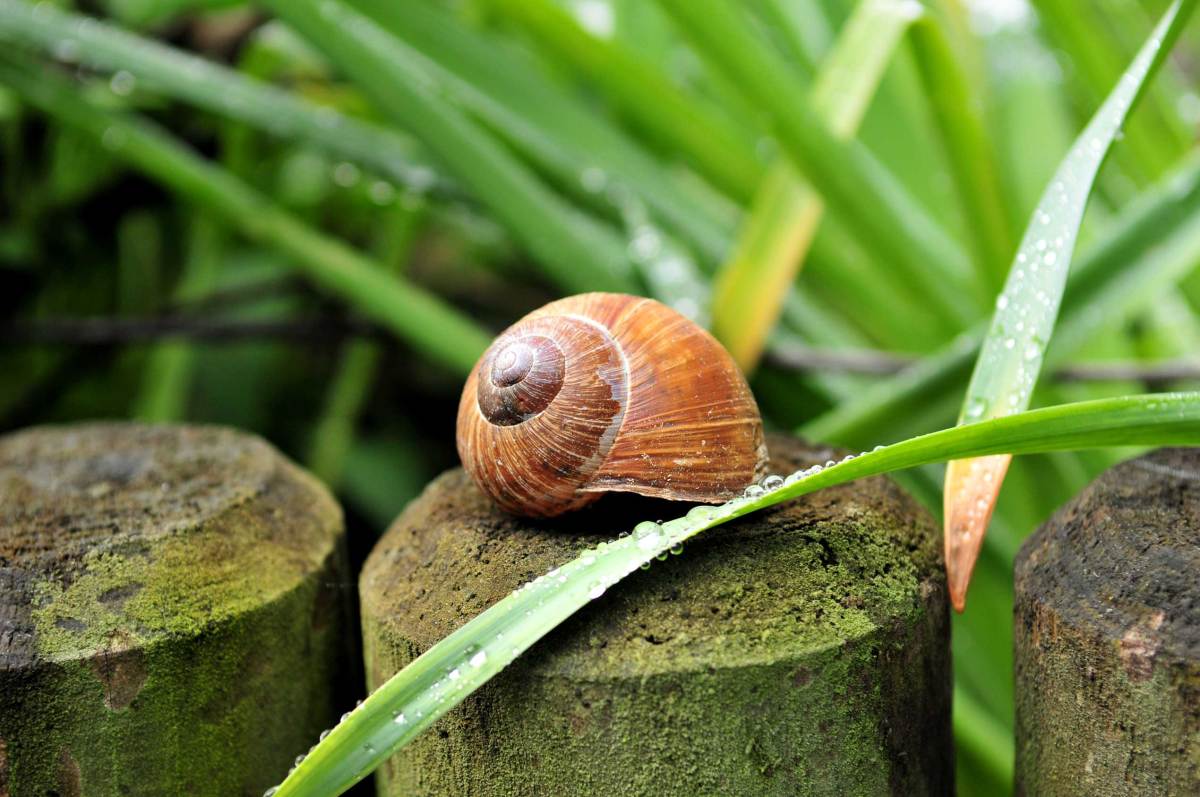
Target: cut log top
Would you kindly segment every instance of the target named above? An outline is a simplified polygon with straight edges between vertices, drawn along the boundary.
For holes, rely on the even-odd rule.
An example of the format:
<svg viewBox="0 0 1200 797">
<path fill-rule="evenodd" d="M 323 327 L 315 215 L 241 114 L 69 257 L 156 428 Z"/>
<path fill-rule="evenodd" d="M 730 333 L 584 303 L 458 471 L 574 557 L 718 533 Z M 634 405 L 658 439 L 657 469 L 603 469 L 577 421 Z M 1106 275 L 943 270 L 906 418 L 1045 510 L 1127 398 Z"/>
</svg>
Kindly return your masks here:
<svg viewBox="0 0 1200 797">
<path fill-rule="evenodd" d="M 1016 570 L 1018 592 L 1054 611 L 1074 628 L 1096 637 L 1117 640 L 1125 656 L 1127 669 L 1147 669 L 1152 661 L 1200 661 L 1200 449 L 1163 449 L 1114 467 L 1098 478 L 1022 547 Z"/>
<path fill-rule="evenodd" d="M 143 644 L 163 634 L 192 634 L 215 622 L 273 600 L 323 564 L 333 551 L 341 526 L 339 509 L 326 490 L 258 438 L 219 427 L 148 426 L 124 423 L 97 423 L 73 426 L 36 428 L 0 438 L 0 669 L 26 666 L 38 661 L 77 658 Z"/>
<path fill-rule="evenodd" d="M 944 593 L 939 546 L 933 520 L 889 480 L 878 477 L 823 491 L 702 533 L 688 544 L 683 556 L 655 564 L 650 574 L 635 573 L 595 602 L 608 607 L 602 612 L 583 611 L 557 631 L 552 656 L 535 647 L 528 658 L 536 671 L 579 679 L 624 677 L 713 665 L 728 667 L 771 661 L 854 639 L 925 612 L 931 592 Z M 519 519 L 499 511 L 457 468 L 437 478 L 395 523 L 368 559 L 360 581 L 364 615 L 387 629 L 388 637 L 409 640 L 419 653 L 523 583 L 569 561 L 587 547 L 629 531 L 639 520 L 668 519 L 686 512 L 687 505 L 612 494 L 592 508 L 545 523 Z M 840 456 L 835 450 L 808 447 L 791 437 L 770 438 L 771 471 L 783 473 Z"/>
</svg>

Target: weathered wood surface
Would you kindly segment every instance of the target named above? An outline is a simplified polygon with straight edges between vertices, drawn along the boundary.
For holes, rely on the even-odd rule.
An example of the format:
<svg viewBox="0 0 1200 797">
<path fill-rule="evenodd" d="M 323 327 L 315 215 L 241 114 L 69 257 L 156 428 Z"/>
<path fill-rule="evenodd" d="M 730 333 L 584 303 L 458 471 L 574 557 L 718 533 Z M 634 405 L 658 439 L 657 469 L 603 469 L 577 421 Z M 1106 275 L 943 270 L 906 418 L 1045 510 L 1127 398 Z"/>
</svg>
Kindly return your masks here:
<svg viewBox="0 0 1200 797">
<path fill-rule="evenodd" d="M 1200 795 L 1200 449 L 1164 449 L 1109 469 L 1024 543 L 1017 561 L 1015 624 L 1018 793 L 1032 795 Z"/>
<path fill-rule="evenodd" d="M 930 517 L 888 480 L 876 478 L 822 492 L 702 534 L 682 552 L 615 586 L 477 692 L 380 770 L 380 792 L 392 795 L 668 795 L 947 794 L 953 790 L 947 607 L 937 530 Z M 673 517 L 687 506 L 612 495 L 589 510 L 551 522 L 522 522 L 497 510 L 458 469 L 442 475 L 407 509 L 375 548 L 360 579 L 369 686 L 376 687 L 414 657 L 513 589 L 648 517 Z M 826 460 L 836 453 L 777 436 L 771 442 L 776 472 Z"/>
<path fill-rule="evenodd" d="M 99 424 L 36 428 L 0 438 L 0 796 L 257 795 L 281 778 L 295 754 L 306 748 L 345 703 L 332 695 L 331 686 L 346 674 L 345 571 L 341 512 L 326 490 L 258 438 L 220 428 Z"/>
</svg>

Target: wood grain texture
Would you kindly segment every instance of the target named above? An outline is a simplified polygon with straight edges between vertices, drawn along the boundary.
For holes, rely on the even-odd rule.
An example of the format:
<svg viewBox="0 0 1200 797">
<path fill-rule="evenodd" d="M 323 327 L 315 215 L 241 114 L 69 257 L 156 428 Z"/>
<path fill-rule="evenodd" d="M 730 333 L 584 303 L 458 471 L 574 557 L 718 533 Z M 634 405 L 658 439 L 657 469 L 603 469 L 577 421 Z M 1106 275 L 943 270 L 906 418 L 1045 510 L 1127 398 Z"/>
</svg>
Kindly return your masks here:
<svg viewBox="0 0 1200 797">
<path fill-rule="evenodd" d="M 465 385 L 458 416 L 458 446 L 461 459 L 472 478 L 507 511 L 526 516 L 551 516 L 583 506 L 605 492 L 629 492 L 668 499 L 716 503 L 731 497 L 762 473 L 766 455 L 761 419 L 748 385 L 730 356 L 711 335 L 680 314 L 653 300 L 617 294 L 593 293 L 557 301 L 535 311 L 504 332 L 483 356 Z M 541 410 L 519 423 L 489 423 L 490 407 L 517 399 L 492 398 L 495 391 L 519 391 L 520 385 L 491 385 L 497 357 L 508 357 L 521 340 L 554 339 L 565 360 L 562 386 Z"/>
<path fill-rule="evenodd" d="M 1022 546 L 1016 565 L 1017 792 L 1029 795 L 1200 795 L 1200 449 L 1164 449 L 1111 468 L 1060 511 Z"/>
</svg>

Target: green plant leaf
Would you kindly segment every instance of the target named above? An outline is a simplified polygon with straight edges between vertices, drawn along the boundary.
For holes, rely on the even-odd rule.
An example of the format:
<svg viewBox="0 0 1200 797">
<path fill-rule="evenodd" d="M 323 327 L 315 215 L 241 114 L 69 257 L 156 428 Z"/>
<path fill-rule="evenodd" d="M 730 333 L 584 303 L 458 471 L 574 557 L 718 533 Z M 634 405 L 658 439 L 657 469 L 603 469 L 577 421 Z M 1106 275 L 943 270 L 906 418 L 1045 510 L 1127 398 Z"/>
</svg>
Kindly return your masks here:
<svg viewBox="0 0 1200 797">
<path fill-rule="evenodd" d="M 646 562 L 682 544 L 701 531 L 810 492 L 860 478 L 958 457 L 1000 453 L 1014 454 L 1104 446 L 1200 444 L 1200 393 L 1179 393 L 1116 398 L 1047 408 L 940 431 L 781 478 L 768 490 L 755 486 L 746 496 L 716 507 L 698 505 L 684 517 L 661 524 L 649 521 L 639 524 L 631 535 L 596 547 L 505 597 L 418 657 L 343 718 L 304 758 L 273 793 L 273 797 L 326 797 L 339 794 L 370 773 L 396 750 L 405 745 L 565 619 Z"/>
<path fill-rule="evenodd" d="M 447 11 L 425 0 L 400 5 L 382 0 L 351 0 L 351 5 L 423 55 L 426 67 L 438 70 L 450 98 L 499 134 L 580 202 L 611 214 L 622 210 L 622 202 L 640 202 L 698 253 L 714 261 L 727 251 L 733 228 L 733 211 L 726 203 L 694 180 L 689 185 L 607 118 L 550 78 L 506 42 L 467 27 Z"/>
<path fill-rule="evenodd" d="M 812 106 L 790 67 L 753 35 L 737 4 L 726 0 L 658 0 L 688 34 L 701 52 L 769 116 L 783 148 L 833 212 L 855 231 L 862 244 L 920 290 L 934 310 L 964 328 L 971 323 L 986 300 L 965 253 L 866 147 L 854 141 L 842 141 L 832 132 Z"/>
<path fill-rule="evenodd" d="M 774 164 L 762 183 L 742 227 L 736 247 L 715 279 L 713 290 L 713 333 L 723 342 L 743 371 L 749 373 L 755 368 L 814 237 L 823 212 L 822 200 L 785 159 Z M 870 0 L 857 6 L 815 79 L 811 92 L 811 103 L 837 137 L 848 138 L 854 134 L 904 31 L 921 15 L 921 7 L 905 0 Z"/>
<path fill-rule="evenodd" d="M 1175 0 L 1115 88 L 1074 143 L 1044 193 L 1021 242 L 980 352 L 959 421 L 965 424 L 1025 409 L 1029 403 L 1057 317 L 1080 224 L 1099 167 L 1133 106 L 1181 30 L 1195 4 L 1193 0 Z M 1011 457 L 1001 456 L 952 462 L 947 470 L 944 493 L 946 562 L 950 599 L 957 610 L 964 610 L 968 582 Z"/>
<path fill-rule="evenodd" d="M 959 202 L 962 206 L 977 263 L 993 289 L 1000 285 L 1014 243 L 1001 182 L 997 151 L 991 139 L 981 99 L 975 94 L 981 90 L 970 82 L 944 28 L 940 15 L 927 14 L 911 31 L 912 48 L 954 180 Z"/>
<path fill-rule="evenodd" d="M 625 247 L 615 235 L 565 202 L 538 179 L 529 168 L 478 125 L 441 99 L 443 89 L 435 76 L 421 66 L 421 56 L 369 18 L 339 0 L 268 0 L 266 5 L 343 69 L 386 115 L 418 137 L 444 164 L 463 186 L 467 186 L 524 245 L 553 281 L 570 291 L 604 290 L 631 291 L 636 288 Z"/>
<path fill-rule="evenodd" d="M 681 153 L 716 185 L 734 198 L 744 201 L 751 197 L 764 169 L 754 154 L 753 140 L 744 132 L 690 99 L 662 74 L 618 41 L 600 39 L 588 33 L 562 9 L 547 0 L 487 0 L 508 18 L 518 23 L 560 62 L 568 64 L 584 75 L 601 90 L 609 101 L 632 117 L 641 127 L 671 149 Z"/>
<path fill-rule="evenodd" d="M 291 262 L 316 284 L 350 302 L 354 307 L 377 320 L 426 355 L 460 373 L 468 372 L 490 341 L 491 335 L 440 299 L 404 281 L 386 275 L 383 269 L 347 246 L 311 228 L 229 173 L 201 159 L 148 120 L 99 107 L 83 99 L 70 85 L 46 72 L 11 62 L 9 54 L 0 55 L 0 82 L 6 83 L 31 104 L 63 122 L 82 129 L 96 137 L 108 151 L 218 217 L 249 238 L 275 248 L 289 256 Z"/>
<path fill-rule="evenodd" d="M 222 65 L 127 32 L 90 17 L 66 12 L 46 3 L 34 5 L 22 0 L 0 0 L 0 38 L 78 61 L 90 67 L 123 75 L 122 81 L 113 80 L 124 92 L 137 82 L 155 92 L 180 99 L 279 136 L 308 141 L 329 152 L 364 165 L 412 192 L 442 194 L 455 190 L 428 164 L 421 160 L 412 141 L 394 131 L 349 117 L 328 106 L 319 106 Z"/>
<path fill-rule="evenodd" d="M 1121 211 L 1106 228 L 1103 236 L 1087 250 L 1069 276 L 1057 331 L 1046 355 L 1046 365 L 1057 367 L 1076 355 L 1091 336 L 1143 310 L 1152 299 L 1196 269 L 1200 259 L 1200 152 L 1184 161 L 1170 174 Z M 804 425 L 799 431 L 810 438 L 854 446 L 904 435 L 908 420 L 951 390 L 964 389 L 987 328 L 982 323 L 907 370 L 883 380 Z"/>
</svg>

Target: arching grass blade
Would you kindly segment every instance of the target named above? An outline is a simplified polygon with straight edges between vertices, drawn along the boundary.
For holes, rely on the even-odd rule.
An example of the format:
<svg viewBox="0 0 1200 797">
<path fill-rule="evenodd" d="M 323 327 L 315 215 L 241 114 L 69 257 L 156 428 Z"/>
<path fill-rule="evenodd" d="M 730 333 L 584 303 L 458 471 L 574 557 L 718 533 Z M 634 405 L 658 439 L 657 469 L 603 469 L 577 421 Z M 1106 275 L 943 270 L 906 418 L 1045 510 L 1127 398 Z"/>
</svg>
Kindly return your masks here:
<svg viewBox="0 0 1200 797">
<path fill-rule="evenodd" d="M 372 20 L 339 0 L 270 0 L 265 4 L 346 72 L 383 112 L 417 136 L 462 184 L 470 189 L 515 236 L 556 283 L 570 291 L 603 290 L 631 291 L 636 288 L 625 246 L 613 232 L 565 202 L 483 128 L 437 96 L 441 90 L 434 75 L 420 67 L 420 55 Z"/>
<path fill-rule="evenodd" d="M 459 373 L 467 373 L 490 340 L 490 335 L 441 299 L 399 279 L 386 275 L 383 269 L 339 241 L 316 231 L 228 172 L 203 160 L 155 125 L 139 117 L 103 109 L 87 101 L 68 84 L 46 71 L 10 62 L 8 55 L 0 55 L 0 83 L 9 85 L 24 99 L 61 121 L 89 132 L 109 151 L 254 240 L 284 252 L 307 277 L 381 323 L 428 356 Z"/>
<path fill-rule="evenodd" d="M 410 191 L 440 193 L 455 189 L 416 153 L 412 141 L 394 131 L 344 115 L 332 107 L 319 106 L 225 66 L 120 29 L 90 17 L 64 11 L 47 3 L 33 4 L 19 0 L 0 0 L 0 38 L 14 40 L 25 46 L 35 46 L 47 53 L 70 54 L 84 65 L 107 72 L 124 72 L 150 89 L 278 135 L 308 141 L 332 153 L 368 167 Z"/>
<path fill-rule="evenodd" d="M 1113 445 L 1200 444 L 1200 393 L 1179 393 L 1117 398 L 1052 407 L 937 432 L 765 483 L 770 489 L 755 488 L 750 495 L 717 507 L 697 506 L 684 517 L 661 524 L 649 521 L 639 524 L 630 536 L 600 545 L 516 590 L 439 642 L 390 679 L 325 735 L 271 795 L 275 797 L 330 797 L 341 793 L 379 766 L 391 753 L 404 746 L 560 623 L 642 565 L 706 529 L 820 489 L 864 477 L 958 457 L 1001 453 L 1016 454 Z"/>
<path fill-rule="evenodd" d="M 977 360 L 959 422 L 970 423 L 1027 408 L 1055 324 L 1080 223 L 1099 167 L 1129 112 L 1180 31 L 1194 5 L 1194 0 L 1175 0 L 1112 92 L 1074 143 L 1044 193 L 1023 238 Z M 992 457 L 952 462 L 947 470 L 944 493 L 944 534 L 949 593 L 956 610 L 963 611 L 970 577 L 1009 462 L 1007 454 Z"/>
</svg>

